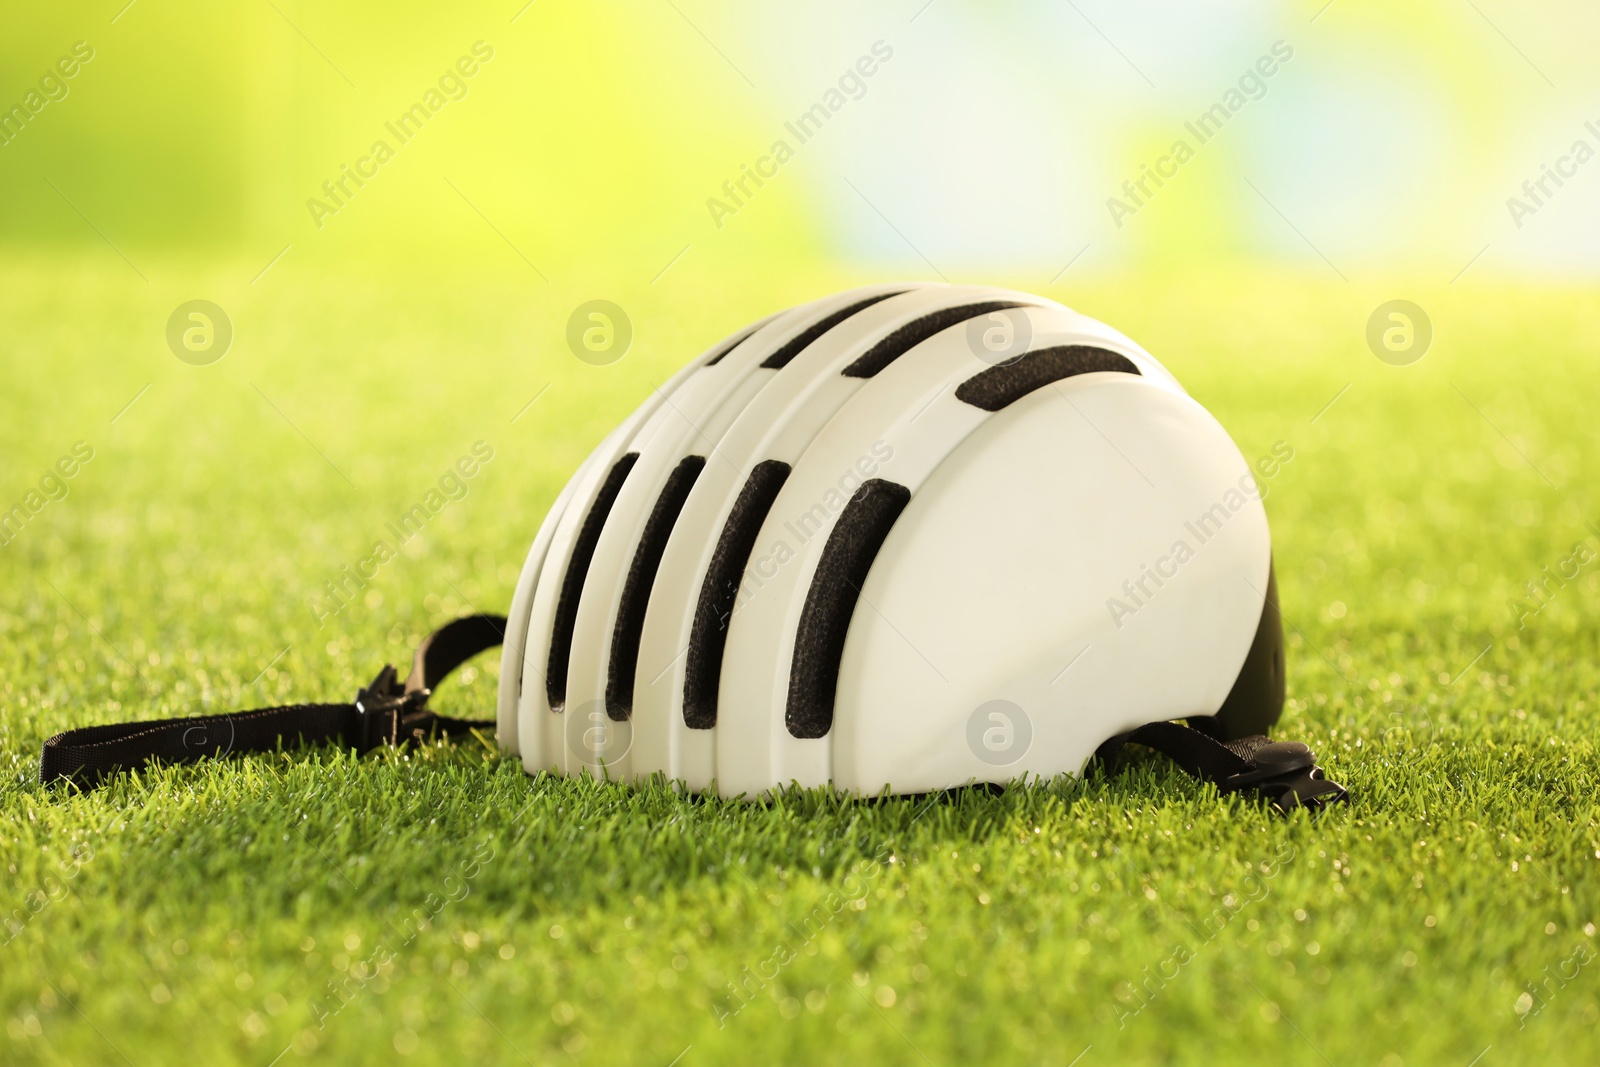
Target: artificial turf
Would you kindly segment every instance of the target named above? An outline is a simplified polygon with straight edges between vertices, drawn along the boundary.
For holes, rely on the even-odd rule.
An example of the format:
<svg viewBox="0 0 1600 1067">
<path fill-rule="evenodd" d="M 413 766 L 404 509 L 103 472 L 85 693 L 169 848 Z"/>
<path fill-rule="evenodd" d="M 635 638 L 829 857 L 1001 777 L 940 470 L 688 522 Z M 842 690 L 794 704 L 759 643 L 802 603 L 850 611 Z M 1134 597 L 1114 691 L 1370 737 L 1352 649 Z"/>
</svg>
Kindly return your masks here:
<svg viewBox="0 0 1600 1067">
<path fill-rule="evenodd" d="M 81 440 L 94 456 L 0 553 L 0 1062 L 10 1063 L 546 1063 L 956 1063 L 1589 1064 L 1600 1059 L 1596 794 L 1596 571 L 1600 316 L 1593 290 L 1466 280 L 1392 290 L 1313 276 L 1177 272 L 1161 279 L 985 279 L 1043 291 L 1121 328 L 1165 361 L 1254 458 L 1283 441 L 1294 454 L 1267 486 L 1291 666 L 1283 735 L 1310 742 L 1353 801 L 1315 820 L 1216 795 L 1150 758 L 1114 778 L 871 802 L 797 792 L 757 805 L 525 775 L 484 738 L 402 755 L 296 751 L 132 775 L 84 796 L 35 784 L 39 742 L 67 726 L 346 697 L 431 627 L 465 610 L 503 610 L 541 514 L 590 446 L 678 364 L 746 320 L 863 279 L 789 270 L 634 290 L 635 349 L 611 368 L 584 365 L 561 342 L 568 311 L 593 293 L 481 277 L 280 270 L 252 287 L 249 267 L 151 274 L 148 287 L 99 257 L 12 262 L 0 269 L 5 416 L 0 422 L 0 509 L 9 508 Z M 347 605 L 314 599 L 479 440 L 494 457 Z M 230 310 L 239 338 L 220 364 L 192 368 L 168 354 L 161 334 L 172 306 L 203 292 Z M 1370 309 L 1396 295 L 1427 307 L 1438 332 L 1431 353 L 1408 368 L 1381 364 L 1362 340 Z M 463 715 L 491 709 L 497 662 L 488 655 L 438 702 Z"/>
</svg>

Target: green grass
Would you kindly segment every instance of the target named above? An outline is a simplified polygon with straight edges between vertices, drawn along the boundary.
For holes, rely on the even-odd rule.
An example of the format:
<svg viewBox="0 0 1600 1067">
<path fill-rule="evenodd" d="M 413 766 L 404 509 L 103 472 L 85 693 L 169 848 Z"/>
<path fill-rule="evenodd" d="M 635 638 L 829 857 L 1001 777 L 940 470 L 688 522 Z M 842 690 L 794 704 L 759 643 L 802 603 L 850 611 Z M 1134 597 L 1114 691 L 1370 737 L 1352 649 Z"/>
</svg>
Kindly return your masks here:
<svg viewBox="0 0 1600 1067">
<path fill-rule="evenodd" d="M 784 283 L 685 275 L 624 300 L 639 327 L 635 351 L 609 369 L 579 364 L 560 342 L 567 311 L 596 293 L 471 276 L 449 281 L 277 269 L 252 287 L 253 266 L 196 274 L 144 263 L 151 286 L 100 260 L 15 262 L 0 268 L 1 502 L 7 508 L 80 439 L 95 457 L 0 555 L 0 1062 L 11 1063 L 200 1063 L 585 1062 L 658 1064 L 1074 1062 L 1433 1064 L 1594 1063 L 1599 1007 L 1597 773 L 1596 563 L 1521 626 L 1506 602 L 1596 534 L 1600 323 L 1593 290 L 1522 288 L 1485 281 L 1391 289 L 1254 274 L 1107 281 L 1051 293 L 1118 326 L 1166 360 L 1253 457 L 1284 440 L 1295 450 L 1267 497 L 1290 636 L 1290 702 L 1282 733 L 1311 743 L 1354 803 L 1315 821 L 1216 796 L 1149 759 L 1121 777 L 935 799 L 862 802 L 798 793 L 761 806 L 537 778 L 474 741 L 397 756 L 300 751 L 130 776 L 88 796 L 44 791 L 32 779 L 41 739 L 70 725 L 345 697 L 432 626 L 468 609 L 502 610 L 542 512 L 587 448 L 691 352 L 760 313 L 861 279 L 774 272 Z M 306 602 L 479 439 L 495 458 L 355 604 L 319 622 Z M 165 351 L 161 328 L 174 305 L 200 294 L 230 309 L 240 336 L 223 362 L 193 369 Z M 1367 312 L 1396 294 L 1429 308 L 1439 337 L 1421 364 L 1389 368 L 1363 347 Z M 487 656 L 440 703 L 460 713 L 490 708 L 497 664 Z M 1531 983 L 1547 983 L 1525 1019 L 1514 1008 Z"/>
</svg>

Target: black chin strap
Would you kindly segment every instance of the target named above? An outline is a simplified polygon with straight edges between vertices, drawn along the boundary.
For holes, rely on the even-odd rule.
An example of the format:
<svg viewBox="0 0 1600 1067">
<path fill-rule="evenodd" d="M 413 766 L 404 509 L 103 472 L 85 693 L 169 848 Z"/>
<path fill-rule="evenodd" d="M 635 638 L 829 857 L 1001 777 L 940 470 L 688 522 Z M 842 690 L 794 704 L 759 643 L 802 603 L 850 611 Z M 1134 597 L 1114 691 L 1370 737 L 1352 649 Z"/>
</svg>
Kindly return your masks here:
<svg viewBox="0 0 1600 1067">
<path fill-rule="evenodd" d="M 158 759 L 168 763 L 187 763 L 237 752 L 269 752 L 294 743 L 337 743 L 363 753 L 383 744 L 412 744 L 433 734 L 454 735 L 481 728 L 494 729 L 495 721 L 454 719 L 433 713 L 426 705 L 431 692 L 443 678 L 472 657 L 502 643 L 506 622 L 504 617 L 482 614 L 459 618 L 427 636 L 416 649 L 410 673 L 402 684 L 393 665 L 386 665 L 374 681 L 346 704 L 300 704 L 227 714 L 95 726 L 61 732 L 44 742 L 40 765 L 40 781 L 47 784 L 63 778 L 89 790 L 116 774 Z"/>
<path fill-rule="evenodd" d="M 472 657 L 502 643 L 506 619 L 482 614 L 457 619 L 429 635 L 418 647 L 404 683 L 390 664 L 349 703 L 289 705 L 237 713 L 94 726 L 61 732 L 44 742 L 40 765 L 41 783 L 69 780 L 84 790 L 96 787 L 114 775 L 150 762 L 189 763 L 239 752 L 272 752 L 281 746 L 335 742 L 363 753 L 381 745 L 410 745 L 435 734 L 448 736 L 496 726 L 493 720 L 464 720 L 437 715 L 426 706 L 432 691 L 442 679 Z M 1316 810 L 1348 799 L 1345 788 L 1327 779 L 1308 746 L 1298 742 L 1274 742 L 1259 734 L 1224 742 L 1196 729 L 1173 722 L 1154 722 L 1107 740 L 1096 755 L 1112 767 L 1125 743 L 1138 743 L 1166 755 L 1194 777 L 1215 783 L 1222 794 L 1254 789 L 1284 812 L 1300 807 Z"/>
<path fill-rule="evenodd" d="M 1114 766 L 1121 747 L 1130 742 L 1143 745 L 1169 757 L 1191 776 L 1215 783 L 1221 794 L 1253 789 L 1286 813 L 1302 806 L 1314 811 L 1349 799 L 1344 787 L 1327 779 L 1309 747 L 1300 742 L 1273 741 L 1260 734 L 1223 742 L 1199 730 L 1174 722 L 1153 722 L 1110 739 L 1097 750 L 1097 756 L 1109 766 Z"/>
</svg>

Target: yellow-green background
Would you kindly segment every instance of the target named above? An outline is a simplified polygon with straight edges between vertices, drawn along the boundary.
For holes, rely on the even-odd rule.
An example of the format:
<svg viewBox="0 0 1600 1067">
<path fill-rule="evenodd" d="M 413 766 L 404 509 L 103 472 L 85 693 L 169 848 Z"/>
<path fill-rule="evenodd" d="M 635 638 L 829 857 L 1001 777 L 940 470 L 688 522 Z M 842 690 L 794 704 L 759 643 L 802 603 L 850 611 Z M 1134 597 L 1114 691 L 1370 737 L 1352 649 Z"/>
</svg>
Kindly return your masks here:
<svg viewBox="0 0 1600 1067">
<path fill-rule="evenodd" d="M 1516 228 L 1504 202 L 1600 118 L 1592 53 L 1600 16 L 1581 3 L 1523 5 L 1447 0 L 1399 7 L 1357 0 L 1287 5 L 959 3 L 739 5 L 688 1 L 310 5 L 284 0 L 113 3 L 9 6 L 0 36 L 0 104 L 16 103 L 51 63 L 81 39 L 96 55 L 15 142 L 0 148 L 0 237 L 11 254 L 70 249 L 109 257 L 116 245 L 155 284 L 192 289 L 196 262 L 233 256 L 246 283 L 287 244 L 279 276 L 334 262 L 381 262 L 421 273 L 529 270 L 447 183 L 453 183 L 551 281 L 606 292 L 624 305 L 687 245 L 691 250 L 662 282 L 691 290 L 754 271 L 783 275 L 800 262 L 929 273 L 913 246 L 948 275 L 1038 268 L 1042 285 L 1087 244 L 1079 272 L 1230 261 L 1319 264 L 1310 250 L 1245 183 L 1255 186 L 1350 278 L 1405 271 L 1448 280 L 1487 243 L 1481 272 L 1595 268 L 1594 173 L 1581 173 L 1547 210 Z M 1295 56 L 1154 203 L 1118 230 L 1104 202 L 1278 40 Z M 350 206 L 318 231 L 305 202 L 479 39 L 496 55 Z M 737 216 L 716 227 L 704 203 L 878 40 L 895 54 L 850 104 Z M 104 242 L 47 182 L 53 182 L 105 236 Z"/>
</svg>

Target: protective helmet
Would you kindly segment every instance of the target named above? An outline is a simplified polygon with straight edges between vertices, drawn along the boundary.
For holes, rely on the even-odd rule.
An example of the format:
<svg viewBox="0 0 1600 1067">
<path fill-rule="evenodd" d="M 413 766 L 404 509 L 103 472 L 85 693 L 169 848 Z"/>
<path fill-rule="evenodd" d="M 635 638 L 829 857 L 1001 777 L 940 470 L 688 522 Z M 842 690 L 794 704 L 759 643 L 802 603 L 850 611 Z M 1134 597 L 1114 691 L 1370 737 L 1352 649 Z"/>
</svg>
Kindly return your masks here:
<svg viewBox="0 0 1600 1067">
<path fill-rule="evenodd" d="M 1301 743 L 1267 741 L 1284 703 L 1284 658 L 1267 521 L 1251 466 L 1217 421 L 1150 354 L 1111 328 L 1042 297 L 993 288 L 905 283 L 856 289 L 776 314 L 712 346 L 659 389 L 595 449 L 557 498 L 530 549 L 507 617 L 497 713 L 498 738 L 529 770 L 638 780 L 660 774 L 691 789 L 754 796 L 795 783 L 865 793 L 919 793 L 967 784 L 1080 773 L 1089 759 L 1132 740 L 1158 749 L 1225 790 L 1255 787 L 1284 808 L 1344 798 Z"/>
<path fill-rule="evenodd" d="M 1253 472 L 1223 429 L 1152 356 L 1112 329 L 1043 298 L 991 288 L 906 283 L 859 289 L 779 313 L 719 343 L 685 367 L 599 445 L 560 494 L 533 542 L 507 617 L 479 614 L 450 622 L 421 642 L 405 681 L 388 665 L 347 704 L 297 704 L 238 713 L 84 727 L 51 736 L 41 750 L 40 781 L 69 780 L 87 788 L 150 760 L 188 762 L 304 741 L 335 741 L 361 751 L 492 725 L 435 714 L 427 702 L 438 681 L 475 654 L 504 643 L 496 725 L 500 740 L 532 772 L 668 779 L 692 790 L 755 796 L 795 784 L 867 793 L 911 793 L 1080 772 L 1096 753 L 1110 761 L 1129 740 L 1156 749 L 1225 792 L 1252 788 L 1284 810 L 1346 799 L 1303 744 L 1267 740 L 1284 702 L 1284 660 L 1268 529 Z"/>
</svg>

